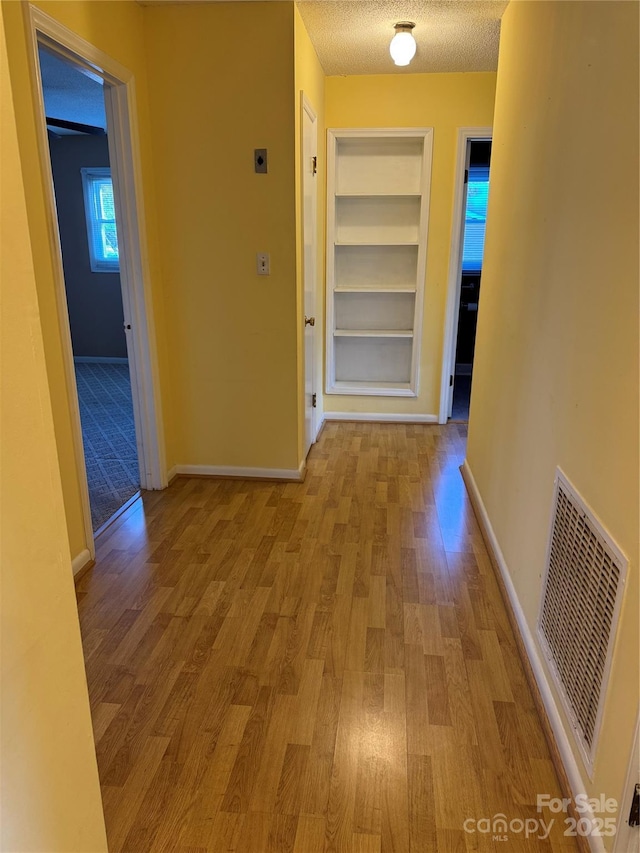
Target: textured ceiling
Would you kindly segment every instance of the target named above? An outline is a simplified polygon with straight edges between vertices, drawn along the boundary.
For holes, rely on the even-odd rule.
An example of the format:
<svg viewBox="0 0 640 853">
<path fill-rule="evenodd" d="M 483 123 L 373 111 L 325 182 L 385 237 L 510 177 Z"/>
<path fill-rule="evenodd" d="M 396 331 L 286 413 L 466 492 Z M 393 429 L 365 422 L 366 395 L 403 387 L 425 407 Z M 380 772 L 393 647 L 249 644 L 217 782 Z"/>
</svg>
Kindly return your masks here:
<svg viewBox="0 0 640 853">
<path fill-rule="evenodd" d="M 497 66 L 500 20 L 509 0 L 394 0 L 295 0 L 325 73 L 329 75 L 447 72 L 496 71 Z M 394 24 L 405 19 L 416 23 L 413 33 L 417 43 L 416 56 L 408 67 L 396 67 L 389 56 L 389 44 L 394 33 Z M 137 0 L 143 5 L 159 5 L 169 2 L 191 2 L 195 0 Z"/>
<path fill-rule="evenodd" d="M 106 129 L 106 121 L 102 83 L 90 78 L 76 66 L 39 46 L 39 56 L 46 116 L 91 125 Z M 63 130 L 57 128 L 54 132 L 65 134 Z"/>
<path fill-rule="evenodd" d="M 499 20 L 509 0 L 297 0 L 297 4 L 325 73 L 331 75 L 474 71 L 496 70 L 499 38 Z M 39 52 L 46 111 L 48 116 L 106 128 L 102 84 L 89 77 L 71 63 L 40 47 Z M 410 66 L 401 68 L 394 66 L 389 54 L 389 44 L 394 32 L 393 25 L 402 20 L 414 21 L 417 52 Z M 143 5 L 153 5 L 174 0 L 141 0 Z"/>
<path fill-rule="evenodd" d="M 500 18 L 508 3 L 499 0 L 331 0 L 299 0 L 298 7 L 326 75 L 491 71 L 497 69 Z M 394 34 L 394 23 L 406 20 L 416 22 L 413 32 L 417 45 L 417 52 L 409 67 L 397 68 L 389 56 L 389 43 Z"/>
</svg>

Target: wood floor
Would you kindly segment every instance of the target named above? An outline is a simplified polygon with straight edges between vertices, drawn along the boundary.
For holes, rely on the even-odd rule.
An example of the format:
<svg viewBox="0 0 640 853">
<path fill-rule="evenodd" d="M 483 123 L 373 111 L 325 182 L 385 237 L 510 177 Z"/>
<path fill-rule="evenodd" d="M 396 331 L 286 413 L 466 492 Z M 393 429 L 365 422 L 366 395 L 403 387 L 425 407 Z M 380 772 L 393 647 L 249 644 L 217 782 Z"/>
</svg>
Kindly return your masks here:
<svg viewBox="0 0 640 853">
<path fill-rule="evenodd" d="M 78 599 L 110 851 L 293 853 L 455 853 L 467 851 L 575 851 L 558 817 L 549 838 L 526 837 L 518 821 L 552 817 L 536 812 L 536 793 L 561 795 L 495 579 L 458 470 L 464 456 L 466 427 L 329 423 L 311 453 L 304 484 L 180 478 L 166 492 L 150 493 L 100 540 L 96 566 L 78 584 Z M 517 824 L 505 841 L 493 840 L 492 833 L 463 830 L 499 813 Z"/>
</svg>

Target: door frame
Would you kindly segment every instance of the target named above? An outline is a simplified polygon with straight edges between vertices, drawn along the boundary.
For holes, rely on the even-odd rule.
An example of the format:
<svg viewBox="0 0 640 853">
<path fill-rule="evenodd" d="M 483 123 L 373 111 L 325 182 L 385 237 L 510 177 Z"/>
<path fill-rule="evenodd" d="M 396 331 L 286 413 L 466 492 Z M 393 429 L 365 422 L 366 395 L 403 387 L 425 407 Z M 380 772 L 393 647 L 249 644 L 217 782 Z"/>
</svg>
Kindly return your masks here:
<svg viewBox="0 0 640 853">
<path fill-rule="evenodd" d="M 455 373 L 455 356 L 461 285 L 464 221 L 465 175 L 467 146 L 470 141 L 491 141 L 493 136 L 493 127 L 458 127 L 457 140 L 457 148 L 450 253 L 444 333 L 438 422 L 445 425 L 449 417 L 453 392 L 453 387 L 450 383 L 450 377 Z"/>
<path fill-rule="evenodd" d="M 613 849 L 614 853 L 636 853 L 640 848 L 640 827 L 631 828 L 627 822 L 631 807 L 635 785 L 639 781 L 638 774 L 640 751 L 640 710 L 636 717 L 635 731 L 625 783 L 619 803 L 617 830 Z"/>
<path fill-rule="evenodd" d="M 318 156 L 318 138 L 317 115 L 307 95 L 301 89 L 300 94 L 300 190 L 301 254 L 303 321 L 304 317 L 306 286 L 306 274 L 304 252 L 305 222 L 304 200 L 305 180 L 304 149 L 305 133 L 304 128 L 305 124 L 304 120 L 305 112 L 314 128 L 316 157 Z M 312 362 L 311 368 L 312 385 L 319 400 L 318 387 L 316 343 L 321 337 L 318 331 L 320 327 L 319 321 L 318 302 L 317 262 L 318 256 L 318 212 L 317 208 L 318 192 L 316 179 L 315 206 L 315 227 L 313 231 L 313 275 L 312 302 L 314 306 L 314 315 L 316 319 L 311 350 Z M 305 343 L 306 326 L 303 326 L 302 334 L 303 338 L 302 349 L 304 361 L 303 380 L 303 428 L 305 451 L 305 457 L 310 447 L 317 441 L 318 427 L 318 407 L 311 409 L 311 442 L 308 449 L 306 445 L 306 349 Z"/>
<path fill-rule="evenodd" d="M 128 350 L 141 489 L 161 489 L 167 486 L 167 475 L 156 348 L 148 263 L 134 79 L 132 72 L 37 7 L 29 4 L 24 6 L 28 31 L 27 46 L 31 73 L 30 79 L 36 118 L 37 141 L 45 196 L 49 243 L 54 275 L 59 328 L 73 437 L 75 461 L 79 477 L 85 535 L 85 550 L 72 561 L 75 573 L 96 556 L 93 532 L 69 319 L 52 169 L 48 142 L 38 49 L 40 44 L 71 61 L 87 74 L 103 81 L 110 157 L 120 249 L 120 277 Z"/>
</svg>

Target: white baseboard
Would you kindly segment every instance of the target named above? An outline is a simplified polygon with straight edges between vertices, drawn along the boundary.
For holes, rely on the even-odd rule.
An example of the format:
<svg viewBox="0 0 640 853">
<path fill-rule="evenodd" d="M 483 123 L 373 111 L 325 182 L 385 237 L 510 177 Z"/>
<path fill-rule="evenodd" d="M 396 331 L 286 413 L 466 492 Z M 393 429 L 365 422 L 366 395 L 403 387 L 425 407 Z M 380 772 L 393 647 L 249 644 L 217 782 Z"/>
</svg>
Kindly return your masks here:
<svg viewBox="0 0 640 853">
<path fill-rule="evenodd" d="M 74 577 L 82 571 L 86 567 L 88 563 L 92 562 L 92 558 L 88 549 L 85 549 L 72 559 L 72 572 Z"/>
<path fill-rule="evenodd" d="M 314 422 L 315 434 L 313 440 L 314 444 L 316 442 L 324 424 L 326 419 L 324 412 L 318 412 L 316 415 L 315 424 Z"/>
<path fill-rule="evenodd" d="M 193 465 L 175 465 L 168 473 L 169 481 L 175 475 L 245 479 L 282 480 L 300 482 L 305 478 L 306 463 L 302 462 L 297 469 L 283 469 L 227 466 Z"/>
<path fill-rule="evenodd" d="M 438 424 L 438 416 L 430 414 L 379 413 L 343 412 L 324 412 L 324 421 L 351 421 L 364 422 L 421 424 L 425 423 L 434 424 Z"/>
<path fill-rule="evenodd" d="M 101 357 L 79 356 L 73 356 L 74 363 L 105 363 L 128 364 L 128 358 L 116 357 Z"/>
<path fill-rule="evenodd" d="M 565 728 L 532 633 L 528 625 L 508 568 L 492 526 L 474 477 L 466 459 L 463 465 L 465 483 L 472 494 L 474 504 L 481 516 L 482 525 L 490 541 L 491 548 L 499 569 L 530 665 L 552 730 L 563 767 L 574 798 L 579 794 L 584 794 L 587 789 L 570 744 L 569 736 Z M 591 853 L 605 853 L 604 843 L 601 837 L 591 835 L 587 837 Z M 580 815 L 590 821 L 596 816 L 590 809 Z"/>
</svg>

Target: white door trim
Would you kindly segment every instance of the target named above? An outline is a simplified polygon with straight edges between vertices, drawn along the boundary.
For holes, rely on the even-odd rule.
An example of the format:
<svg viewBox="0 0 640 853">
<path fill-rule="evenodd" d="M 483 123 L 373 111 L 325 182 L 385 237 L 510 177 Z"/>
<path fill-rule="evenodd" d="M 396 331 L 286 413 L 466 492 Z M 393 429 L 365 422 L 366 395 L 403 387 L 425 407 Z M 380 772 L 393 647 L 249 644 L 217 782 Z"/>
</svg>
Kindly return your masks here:
<svg viewBox="0 0 640 853">
<path fill-rule="evenodd" d="M 304 114 L 306 113 L 314 128 L 316 157 L 318 145 L 317 115 L 305 92 L 301 89 L 300 94 L 300 191 L 301 240 L 302 282 L 303 291 L 302 295 L 303 311 L 306 293 L 306 273 L 304 259 L 304 243 L 305 229 L 304 206 L 305 197 L 304 138 Z M 313 300 L 316 323 L 312 352 L 312 385 L 315 390 L 317 402 L 322 395 L 318 386 L 317 361 L 315 350 L 317 338 L 320 334 L 320 327 L 317 295 L 318 291 L 317 272 L 317 206 L 318 190 L 316 184 L 316 204 L 313 240 Z M 319 429 L 318 408 L 313 408 L 311 414 L 311 444 L 315 443 Z M 306 350 L 304 343 L 306 328 L 303 326 L 303 341 L 302 350 L 306 361 Z M 306 362 L 303 373 L 306 378 Z"/>
<path fill-rule="evenodd" d="M 119 63 L 30 3 L 24 7 L 29 35 L 27 42 L 31 73 L 32 98 L 35 107 L 38 150 L 43 178 L 51 257 L 55 281 L 61 343 L 69 400 L 75 456 L 82 502 L 86 547 L 93 560 L 95 552 L 76 383 L 52 171 L 49 151 L 38 54 L 39 43 L 74 61 L 88 73 L 105 81 L 105 104 L 109 126 L 109 147 L 118 213 L 118 231 L 122 234 L 120 271 L 125 322 L 133 327 L 127 334 L 136 434 L 140 440 L 139 455 L 141 488 L 158 489 L 166 487 L 167 479 L 155 342 L 151 303 L 142 198 L 142 183 L 135 106 L 135 87 L 132 73 Z"/>
<path fill-rule="evenodd" d="M 122 246 L 120 269 L 125 323 L 133 328 L 127 331 L 127 342 L 136 428 L 136 436 L 143 440 L 138 442 L 138 456 L 140 464 L 141 488 L 156 490 L 166 488 L 168 484 L 157 365 L 155 328 L 151 309 L 150 276 L 146 248 L 147 244 L 143 202 L 140 155 L 137 143 L 138 135 L 136 116 L 135 84 L 132 77 L 128 83 L 105 87 L 105 105 L 109 130 L 108 141 L 116 208 L 120 215 L 118 225 Z"/>
<path fill-rule="evenodd" d="M 640 780 L 639 776 L 640 768 L 640 711 L 636 718 L 635 732 L 624 789 L 619 800 L 619 806 L 617 830 L 614 846 L 614 853 L 637 853 L 640 849 L 640 827 L 629 827 L 628 818 L 630 812 L 635 786 Z"/>
<path fill-rule="evenodd" d="M 469 140 L 492 140 L 493 127 L 458 127 L 456 166 L 454 184 L 454 200 L 452 220 L 450 253 L 444 335 L 438 423 L 446 424 L 449 415 L 452 391 L 449 383 L 450 377 L 454 372 L 455 353 L 461 284 L 461 274 L 464 222 L 463 202 L 464 198 L 464 178 L 467 144 Z"/>
</svg>

